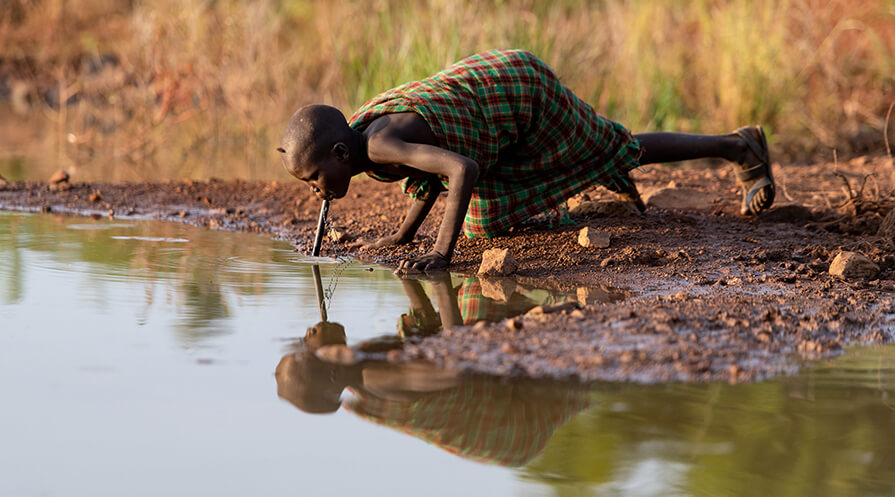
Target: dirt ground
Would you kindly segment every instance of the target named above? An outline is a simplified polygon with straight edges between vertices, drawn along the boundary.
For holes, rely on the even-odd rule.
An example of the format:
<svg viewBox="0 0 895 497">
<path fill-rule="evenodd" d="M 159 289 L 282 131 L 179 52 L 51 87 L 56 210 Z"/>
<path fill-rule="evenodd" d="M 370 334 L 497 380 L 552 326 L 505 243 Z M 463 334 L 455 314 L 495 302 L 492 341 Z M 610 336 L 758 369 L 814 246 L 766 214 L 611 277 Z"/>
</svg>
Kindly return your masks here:
<svg viewBox="0 0 895 497">
<path fill-rule="evenodd" d="M 612 303 L 581 302 L 580 308 L 538 308 L 514 320 L 452 329 L 383 355 L 390 361 L 424 359 L 464 370 L 505 375 L 646 381 L 727 379 L 740 382 L 795 371 L 803 359 L 831 358 L 848 345 L 890 342 L 895 334 L 895 196 L 895 166 L 890 156 L 858 157 L 849 161 L 774 165 L 778 189 L 775 207 L 756 219 L 737 215 L 740 194 L 729 166 L 651 167 L 634 172 L 634 178 L 644 194 L 668 187 L 697 204 L 684 209 L 652 205 L 643 215 L 614 200 L 612 194 L 596 186 L 574 200 L 592 202 L 589 214 L 573 209 L 571 218 L 561 222 L 561 215 L 547 214 L 508 235 L 491 239 L 459 240 L 452 270 L 474 274 L 486 248 L 510 248 L 519 264 L 517 278 L 536 278 L 546 287 L 608 286 L 628 290 L 633 297 Z M 163 219 L 229 230 L 262 232 L 294 242 L 298 250 L 308 253 L 321 203 L 301 184 L 224 181 L 123 184 L 83 184 L 73 179 L 71 184 L 0 183 L 0 208 L 85 215 Z M 375 239 L 396 229 L 409 202 L 395 185 L 356 178 L 346 198 L 335 201 L 330 209 L 332 224 L 351 238 Z M 418 244 L 364 251 L 326 239 L 323 254 L 347 255 L 394 266 L 402 256 L 426 252 L 433 243 L 443 207 L 439 202 L 417 236 Z M 829 274 L 830 263 L 842 250 L 865 254 L 880 268 L 875 276 L 845 277 Z M 578 245 L 578 232 L 584 225 L 611 235 L 609 248 L 586 248 Z"/>
</svg>

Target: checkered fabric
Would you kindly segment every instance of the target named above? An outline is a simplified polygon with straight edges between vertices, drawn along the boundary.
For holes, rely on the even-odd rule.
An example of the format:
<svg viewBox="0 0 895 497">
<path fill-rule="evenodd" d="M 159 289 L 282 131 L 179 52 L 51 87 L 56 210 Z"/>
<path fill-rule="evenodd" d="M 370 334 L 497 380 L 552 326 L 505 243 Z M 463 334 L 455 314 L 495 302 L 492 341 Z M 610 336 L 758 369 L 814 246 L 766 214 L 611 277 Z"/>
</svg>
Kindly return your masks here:
<svg viewBox="0 0 895 497">
<path fill-rule="evenodd" d="M 381 115 L 413 111 L 425 119 L 437 138 L 439 146 L 475 160 L 482 169 L 470 202 L 464 225 L 466 237 L 493 237 L 506 231 L 533 216 L 557 207 L 568 198 L 593 184 L 626 183 L 624 174 L 639 165 L 640 144 L 624 127 L 600 115 L 562 84 L 553 70 L 532 54 L 517 50 L 495 50 L 473 55 L 424 80 L 409 82 L 380 94 L 362 106 L 348 121 L 352 127 L 362 130 Z M 447 179 L 433 176 L 403 179 L 403 190 L 413 198 L 429 198 L 439 181 L 447 188 Z M 383 181 L 396 180 L 368 172 L 371 177 Z"/>
<path fill-rule="evenodd" d="M 519 467 L 532 460 L 543 451 L 554 432 L 572 417 L 590 405 L 590 397 L 585 389 L 549 384 L 524 384 L 506 383 L 485 378 L 466 380 L 459 386 L 435 392 L 407 394 L 390 398 L 362 388 L 350 389 L 355 398 L 343 404 L 343 408 L 368 420 L 406 433 L 466 459 L 509 467 Z M 416 399 L 408 400 L 414 394 Z"/>
</svg>

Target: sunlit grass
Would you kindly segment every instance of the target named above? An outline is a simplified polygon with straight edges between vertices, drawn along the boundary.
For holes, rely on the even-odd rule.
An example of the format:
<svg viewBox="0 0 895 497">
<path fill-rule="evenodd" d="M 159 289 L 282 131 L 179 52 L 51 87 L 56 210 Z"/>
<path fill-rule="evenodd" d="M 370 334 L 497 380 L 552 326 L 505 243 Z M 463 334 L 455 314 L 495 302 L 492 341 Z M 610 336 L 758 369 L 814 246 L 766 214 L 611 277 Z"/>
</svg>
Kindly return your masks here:
<svg viewBox="0 0 895 497">
<path fill-rule="evenodd" d="M 752 122 L 765 124 L 777 151 L 797 155 L 837 150 L 841 156 L 882 145 L 886 110 L 895 97 L 895 9 L 890 1 L 802 0 L 616 0 L 506 1 L 392 0 L 331 2 L 320 0 L 259 0 L 254 2 L 182 0 L 116 2 L 111 0 L 13 0 L 13 8 L 0 15 L 0 74 L 25 85 L 31 111 L 48 115 L 47 140 L 34 154 L 53 150 L 50 161 L 80 172 L 82 177 L 151 179 L 165 177 L 283 177 L 273 150 L 287 117 L 300 105 L 315 102 L 333 104 L 348 114 L 372 95 L 408 80 L 422 78 L 475 51 L 508 46 L 530 50 L 554 67 L 565 83 L 600 112 L 638 132 L 657 130 L 721 133 Z M 44 105 L 47 88 L 54 88 L 56 98 L 78 94 L 81 100 L 63 108 Z M 98 71 L 94 62 L 102 55 L 114 55 L 118 63 Z"/>
</svg>

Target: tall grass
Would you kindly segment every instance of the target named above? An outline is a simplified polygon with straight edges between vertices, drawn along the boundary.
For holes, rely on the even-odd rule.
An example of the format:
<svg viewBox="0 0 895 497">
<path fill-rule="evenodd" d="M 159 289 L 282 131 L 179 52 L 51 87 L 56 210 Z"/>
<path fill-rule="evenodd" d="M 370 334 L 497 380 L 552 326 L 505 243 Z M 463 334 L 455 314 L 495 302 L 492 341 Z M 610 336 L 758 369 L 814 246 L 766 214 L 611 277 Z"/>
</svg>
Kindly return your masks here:
<svg viewBox="0 0 895 497">
<path fill-rule="evenodd" d="M 584 0 L 532 1 L 377 0 L 333 2 L 322 0 L 164 0 L 123 2 L 110 0 L 11 0 L 14 7 L 0 14 L 0 75 L 27 106 L 43 131 L 32 155 L 49 154 L 43 162 L 62 164 L 86 178 L 281 177 L 274 149 L 283 125 L 295 107 L 316 101 L 338 106 L 347 114 L 372 95 L 408 80 L 424 77 L 475 51 L 498 47 L 528 48 L 554 67 L 565 83 L 600 112 L 637 131 L 668 130 L 715 133 L 758 121 L 771 131 L 776 151 L 796 156 L 839 150 L 840 155 L 882 150 L 885 113 L 895 96 L 895 7 L 890 0 L 803 0 Z M 66 107 L 42 103 L 73 95 L 80 99 Z M 114 55 L 118 64 L 99 67 L 100 55 Z M 33 115 L 47 116 L 49 125 Z"/>
</svg>

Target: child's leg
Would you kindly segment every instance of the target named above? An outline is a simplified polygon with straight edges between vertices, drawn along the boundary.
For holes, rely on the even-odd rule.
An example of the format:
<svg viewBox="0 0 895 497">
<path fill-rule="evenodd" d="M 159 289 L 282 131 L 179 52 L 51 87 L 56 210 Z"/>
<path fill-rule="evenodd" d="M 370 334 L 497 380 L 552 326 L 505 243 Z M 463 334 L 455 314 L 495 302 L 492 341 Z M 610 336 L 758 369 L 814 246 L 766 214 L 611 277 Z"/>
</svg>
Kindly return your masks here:
<svg viewBox="0 0 895 497">
<path fill-rule="evenodd" d="M 775 196 L 775 189 L 765 136 L 760 127 L 754 126 L 740 129 L 733 133 L 725 135 L 701 135 L 659 132 L 634 135 L 642 145 L 641 164 L 648 164 L 681 161 L 704 158 L 722 158 L 740 165 L 736 169 L 737 177 L 743 187 L 743 201 L 741 207 L 741 214 L 756 214 L 771 207 Z"/>
<path fill-rule="evenodd" d="M 702 135 L 661 132 L 635 134 L 634 137 L 640 141 L 643 152 L 639 161 L 642 165 L 658 163 L 674 162 L 704 158 L 722 158 L 734 162 L 742 162 L 747 148 L 741 138 L 735 134 L 723 135 Z"/>
</svg>

